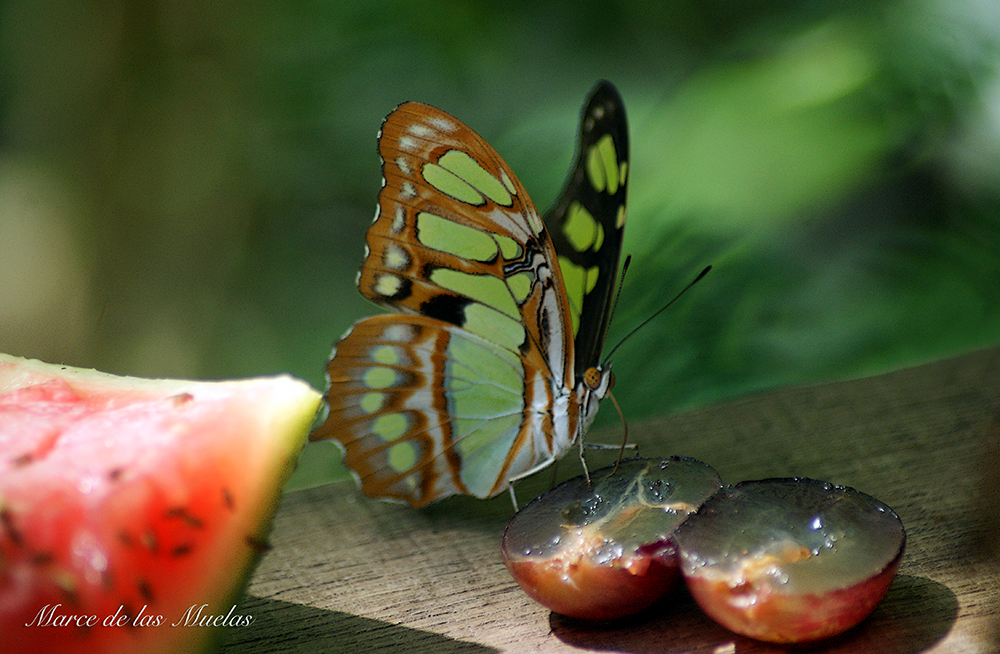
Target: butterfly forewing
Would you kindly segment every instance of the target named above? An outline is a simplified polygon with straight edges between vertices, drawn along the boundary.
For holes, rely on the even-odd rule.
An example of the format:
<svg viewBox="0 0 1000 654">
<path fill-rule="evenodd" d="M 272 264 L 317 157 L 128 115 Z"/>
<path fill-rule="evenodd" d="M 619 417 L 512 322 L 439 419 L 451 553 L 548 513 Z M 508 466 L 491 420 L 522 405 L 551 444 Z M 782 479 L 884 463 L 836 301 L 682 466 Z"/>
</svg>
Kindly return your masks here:
<svg viewBox="0 0 1000 654">
<path fill-rule="evenodd" d="M 576 161 L 559 197 L 544 219 L 555 247 L 566 287 L 575 338 L 575 375 L 579 380 L 585 371 L 599 362 L 615 288 L 625 220 L 629 159 L 628 131 L 624 105 L 616 89 L 609 82 L 600 82 L 591 93 L 582 114 Z"/>
<path fill-rule="evenodd" d="M 380 193 L 378 214 L 367 236 L 368 253 L 359 278 L 359 289 L 368 299 L 396 310 L 436 318 L 471 331 L 509 350 L 519 349 L 538 366 L 562 373 L 570 349 L 571 335 L 538 327 L 562 323 L 569 311 L 564 296 L 556 291 L 562 284 L 548 235 L 524 188 L 495 151 L 474 132 L 452 116 L 425 104 L 406 103 L 389 115 L 382 126 L 378 149 L 383 161 L 384 185 Z"/>
</svg>

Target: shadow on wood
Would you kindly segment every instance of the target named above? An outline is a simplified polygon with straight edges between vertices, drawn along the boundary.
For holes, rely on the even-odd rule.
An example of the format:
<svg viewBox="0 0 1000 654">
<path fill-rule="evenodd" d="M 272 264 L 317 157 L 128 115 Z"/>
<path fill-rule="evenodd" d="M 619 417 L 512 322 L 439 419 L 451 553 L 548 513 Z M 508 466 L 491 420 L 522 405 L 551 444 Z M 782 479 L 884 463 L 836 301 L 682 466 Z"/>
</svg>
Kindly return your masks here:
<svg viewBox="0 0 1000 654">
<path fill-rule="evenodd" d="M 432 632 L 415 629 L 337 611 L 325 610 L 304 605 L 247 595 L 239 607 L 241 614 L 254 616 L 255 620 L 250 628 L 230 628 L 221 654 L 249 654 L 279 651 L 288 654 L 303 654 L 307 652 L 322 652 L 333 654 L 375 651 L 425 651 L 437 654 L 490 654 L 500 651 L 494 648 L 470 642 L 461 641 Z"/>
</svg>

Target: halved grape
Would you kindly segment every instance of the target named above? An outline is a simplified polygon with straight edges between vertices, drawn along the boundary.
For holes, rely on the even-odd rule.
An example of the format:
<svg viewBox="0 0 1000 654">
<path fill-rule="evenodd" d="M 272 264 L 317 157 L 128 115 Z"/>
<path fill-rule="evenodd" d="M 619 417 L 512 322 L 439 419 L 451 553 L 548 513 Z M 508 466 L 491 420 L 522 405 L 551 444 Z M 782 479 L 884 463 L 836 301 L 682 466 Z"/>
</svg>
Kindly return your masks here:
<svg viewBox="0 0 1000 654">
<path fill-rule="evenodd" d="M 706 613 L 732 631 L 761 640 L 782 643 L 804 642 L 822 639 L 845 631 L 865 619 L 883 598 L 901 562 L 906 535 L 899 517 L 886 504 L 853 489 L 811 479 L 791 478 L 743 482 L 714 496 L 676 531 L 682 571 L 692 595 Z"/>
<path fill-rule="evenodd" d="M 567 616 L 596 620 L 615 619 L 640 612 L 671 591 L 678 577 L 676 548 L 672 538 L 675 529 L 722 485 L 718 474 L 708 465 L 689 458 L 674 457 L 667 459 L 625 459 L 613 475 L 613 465 L 591 474 L 592 488 L 582 476 L 567 481 L 531 502 L 513 517 L 506 527 L 501 544 L 503 559 L 514 578 L 531 597 L 553 611 Z"/>
</svg>

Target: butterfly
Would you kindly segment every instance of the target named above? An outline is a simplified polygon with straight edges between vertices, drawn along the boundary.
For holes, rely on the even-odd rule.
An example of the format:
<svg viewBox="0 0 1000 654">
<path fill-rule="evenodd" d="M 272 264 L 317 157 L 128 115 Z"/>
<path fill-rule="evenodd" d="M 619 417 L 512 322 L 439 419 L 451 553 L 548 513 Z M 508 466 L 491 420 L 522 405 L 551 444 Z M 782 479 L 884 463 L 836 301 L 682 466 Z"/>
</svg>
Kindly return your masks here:
<svg viewBox="0 0 1000 654">
<path fill-rule="evenodd" d="M 620 94 L 604 80 L 592 90 L 583 109 L 575 164 L 558 199 L 543 219 L 514 173 L 486 141 L 448 113 L 422 103 L 403 103 L 385 118 L 377 141 L 384 176 L 375 218 L 367 233 L 365 258 L 357 279 L 364 297 L 394 312 L 361 319 L 338 341 L 327 367 L 327 415 L 310 440 L 334 439 L 344 451 L 344 461 L 367 496 L 406 501 L 416 508 L 455 493 L 488 499 L 560 458 L 582 439 L 614 381 L 610 368 L 600 362 L 619 267 L 629 167 L 627 121 Z"/>
</svg>

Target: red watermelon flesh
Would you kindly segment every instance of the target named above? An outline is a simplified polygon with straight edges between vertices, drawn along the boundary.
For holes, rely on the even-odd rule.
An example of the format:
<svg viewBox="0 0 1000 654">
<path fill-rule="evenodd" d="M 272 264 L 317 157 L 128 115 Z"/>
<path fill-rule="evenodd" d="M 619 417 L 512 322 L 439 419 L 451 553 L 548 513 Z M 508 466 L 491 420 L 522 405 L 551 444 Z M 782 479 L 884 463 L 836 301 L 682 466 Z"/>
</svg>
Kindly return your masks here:
<svg viewBox="0 0 1000 654">
<path fill-rule="evenodd" d="M 210 650 L 227 628 L 252 628 L 254 616 L 241 613 L 237 604 L 248 575 L 262 551 L 283 482 L 290 473 L 320 403 L 320 395 L 305 383 L 287 376 L 223 382 L 134 379 L 0 355 L 0 649 L 5 653 L 189 652 Z"/>
</svg>

